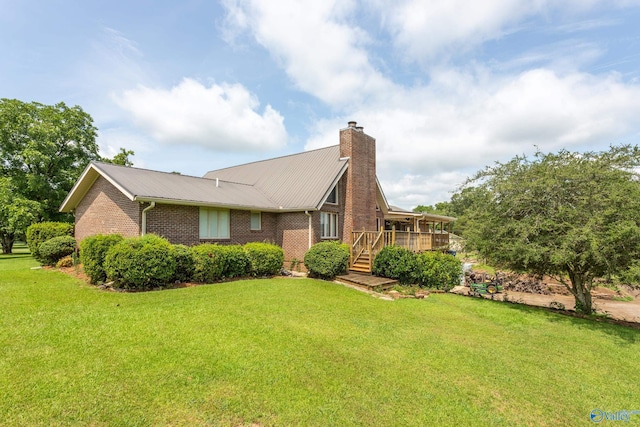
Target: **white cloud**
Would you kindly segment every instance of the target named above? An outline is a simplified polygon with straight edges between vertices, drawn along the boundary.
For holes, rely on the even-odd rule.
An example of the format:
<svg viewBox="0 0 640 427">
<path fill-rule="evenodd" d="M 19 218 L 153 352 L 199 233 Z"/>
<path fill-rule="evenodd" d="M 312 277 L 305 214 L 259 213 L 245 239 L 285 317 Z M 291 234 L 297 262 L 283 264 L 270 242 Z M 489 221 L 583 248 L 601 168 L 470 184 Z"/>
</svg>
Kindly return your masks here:
<svg viewBox="0 0 640 427">
<path fill-rule="evenodd" d="M 426 204 L 448 199 L 450 195 L 445 189 L 454 190 L 468 176 L 497 160 L 504 161 L 518 154 L 532 153 L 536 146 L 545 151 L 586 148 L 603 149 L 631 132 L 640 131 L 636 118 L 640 113 L 640 87 L 625 85 L 616 74 L 600 77 L 578 73 L 559 75 L 548 69 L 536 69 L 512 76 L 487 75 L 484 69 L 470 74 L 445 69 L 433 74 L 430 85 L 418 88 L 392 103 L 364 106 L 350 114 L 331 120 L 318 122 L 315 134 L 308 142 L 307 149 L 336 144 L 335 129 L 345 127 L 347 120 L 357 120 L 377 141 L 378 173 L 388 198 L 409 208 L 411 203 Z"/>
<path fill-rule="evenodd" d="M 268 104 L 261 114 L 258 110 L 259 103 L 256 97 L 240 84 L 213 84 L 207 87 L 196 81 L 188 78 L 169 90 L 149 88 L 142 86 L 113 97 L 120 107 L 131 113 L 134 121 L 139 127 L 147 131 L 158 141 L 173 144 L 196 144 L 226 151 L 238 151 L 255 150 L 262 151 L 278 149 L 285 146 L 287 138 L 282 116 Z"/>
<path fill-rule="evenodd" d="M 281 63 L 286 72 L 300 89 L 334 106 L 352 106 L 394 89 L 395 85 L 371 65 L 366 48 L 370 41 L 367 35 L 355 22 L 352 15 L 358 5 L 355 1 L 335 0 L 319 1 L 281 0 L 277 2 L 263 2 L 255 0 L 227 0 L 223 2 L 227 10 L 227 34 L 237 35 L 240 30 L 246 30 Z"/>
</svg>

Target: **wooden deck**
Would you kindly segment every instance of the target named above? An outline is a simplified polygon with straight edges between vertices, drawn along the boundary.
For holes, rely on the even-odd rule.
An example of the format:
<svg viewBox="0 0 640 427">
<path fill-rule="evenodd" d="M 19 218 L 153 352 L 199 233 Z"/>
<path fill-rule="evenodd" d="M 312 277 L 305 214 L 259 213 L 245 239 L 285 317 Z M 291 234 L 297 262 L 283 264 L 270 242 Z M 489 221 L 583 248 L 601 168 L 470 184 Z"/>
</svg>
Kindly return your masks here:
<svg viewBox="0 0 640 427">
<path fill-rule="evenodd" d="M 371 291 L 380 292 L 390 289 L 399 282 L 396 280 L 374 276 L 370 274 L 362 274 L 351 272 L 347 274 L 336 277 L 337 281 L 357 286 Z"/>
<path fill-rule="evenodd" d="M 419 252 L 433 250 L 443 250 L 447 248 L 449 244 L 449 233 L 445 232 L 419 232 L 388 230 L 381 231 L 352 231 L 352 244 L 350 250 L 350 260 L 349 269 L 354 272 L 371 273 L 374 261 L 377 254 L 386 246 L 399 246 L 415 252 Z"/>
</svg>

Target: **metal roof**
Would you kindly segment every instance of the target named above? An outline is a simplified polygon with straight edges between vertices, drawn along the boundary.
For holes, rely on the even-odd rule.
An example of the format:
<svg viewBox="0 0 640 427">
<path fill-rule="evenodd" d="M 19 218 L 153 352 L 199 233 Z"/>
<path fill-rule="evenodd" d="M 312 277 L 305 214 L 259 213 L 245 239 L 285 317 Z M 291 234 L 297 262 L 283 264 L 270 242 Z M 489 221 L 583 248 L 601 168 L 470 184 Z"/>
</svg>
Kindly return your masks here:
<svg viewBox="0 0 640 427">
<path fill-rule="evenodd" d="M 92 162 L 85 170 L 60 207 L 61 212 L 69 212 L 75 208 L 98 177 L 102 176 L 117 188 L 132 201 L 140 201 L 226 207 L 234 207 L 242 209 L 257 209 L 267 211 L 286 211 L 319 209 L 332 189 L 347 168 L 348 159 L 339 157 L 339 146 L 330 147 L 209 172 L 203 178 L 116 165 L 108 163 Z"/>
<path fill-rule="evenodd" d="M 261 191 L 271 200 L 284 209 L 301 208 L 319 209 L 332 189 L 347 168 L 348 158 L 340 158 L 340 150 L 338 145 L 287 156 L 270 159 L 218 170 L 211 171 L 205 174 L 205 178 L 213 179 L 217 178 L 242 183 L 253 186 Z"/>
</svg>

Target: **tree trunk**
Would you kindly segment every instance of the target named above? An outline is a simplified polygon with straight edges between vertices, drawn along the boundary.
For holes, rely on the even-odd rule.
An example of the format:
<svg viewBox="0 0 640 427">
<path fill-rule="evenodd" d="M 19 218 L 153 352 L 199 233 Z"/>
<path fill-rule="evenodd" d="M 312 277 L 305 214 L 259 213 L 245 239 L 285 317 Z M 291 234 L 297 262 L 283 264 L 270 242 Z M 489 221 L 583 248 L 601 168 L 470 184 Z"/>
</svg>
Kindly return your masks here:
<svg viewBox="0 0 640 427">
<path fill-rule="evenodd" d="M 570 289 L 575 298 L 575 308 L 577 312 L 589 315 L 593 314 L 592 297 L 590 291 L 590 280 L 582 274 L 569 270 L 568 271 L 572 285 L 572 289 Z"/>
<path fill-rule="evenodd" d="M 12 233 L 1 233 L 0 239 L 1 241 L 2 250 L 3 254 L 11 254 L 14 241 L 14 234 Z"/>
</svg>

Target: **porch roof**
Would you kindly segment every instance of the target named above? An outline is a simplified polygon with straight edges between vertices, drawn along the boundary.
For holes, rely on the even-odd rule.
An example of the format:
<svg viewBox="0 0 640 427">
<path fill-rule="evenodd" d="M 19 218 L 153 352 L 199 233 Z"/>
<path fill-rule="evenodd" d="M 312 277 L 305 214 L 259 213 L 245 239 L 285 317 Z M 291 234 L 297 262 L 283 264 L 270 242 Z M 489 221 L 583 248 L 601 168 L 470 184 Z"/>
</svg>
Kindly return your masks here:
<svg viewBox="0 0 640 427">
<path fill-rule="evenodd" d="M 421 212 L 414 212 L 395 206 L 390 205 L 388 213 L 385 213 L 385 219 L 389 220 L 411 222 L 417 220 L 423 220 L 437 222 L 448 223 L 456 221 L 458 218 L 453 217 Z"/>
</svg>

